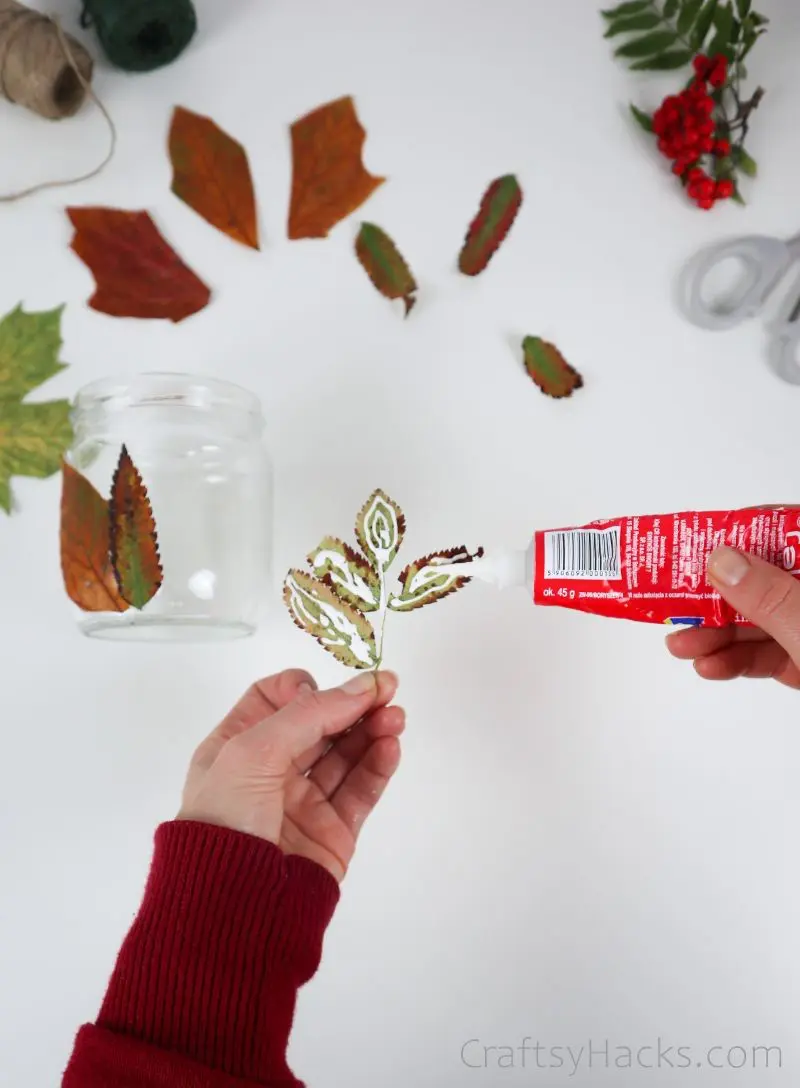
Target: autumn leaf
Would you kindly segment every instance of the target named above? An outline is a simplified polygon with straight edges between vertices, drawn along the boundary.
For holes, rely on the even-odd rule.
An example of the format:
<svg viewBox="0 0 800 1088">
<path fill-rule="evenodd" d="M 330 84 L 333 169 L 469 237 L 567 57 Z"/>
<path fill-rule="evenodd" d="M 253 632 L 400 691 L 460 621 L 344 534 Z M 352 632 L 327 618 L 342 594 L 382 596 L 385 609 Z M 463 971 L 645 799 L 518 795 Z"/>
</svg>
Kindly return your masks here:
<svg viewBox="0 0 800 1088">
<path fill-rule="evenodd" d="M 38 386 L 62 371 L 66 366 L 57 359 L 61 346 L 61 321 L 63 307 L 50 311 L 26 313 L 19 306 L 0 320 L 0 507 L 8 513 L 12 511 L 11 476 L 47 477 L 56 473 L 72 438 L 69 401 L 62 400 L 40 403 L 23 403 L 23 398 Z"/>
<path fill-rule="evenodd" d="M 376 489 L 358 514 L 355 531 L 358 542 L 365 554 L 374 564 L 379 573 L 385 572 L 393 561 L 402 542 L 406 526 L 404 514 L 398 505 L 381 490 Z"/>
<path fill-rule="evenodd" d="M 458 576 L 449 571 L 444 573 L 436 568 L 440 565 L 468 564 L 483 555 L 483 549 L 479 549 L 476 553 L 470 553 L 464 546 L 433 553 L 415 561 L 407 566 L 400 575 L 401 591 L 390 598 L 389 607 L 396 611 L 410 611 L 441 600 L 454 593 L 470 582 L 469 575 Z"/>
<path fill-rule="evenodd" d="M 110 556 L 110 529 L 109 504 L 86 478 L 65 461 L 63 465 L 60 540 L 62 574 L 66 591 L 71 600 L 85 612 L 125 612 L 129 606 L 120 593 Z"/>
<path fill-rule="evenodd" d="M 172 192 L 212 225 L 233 239 L 254 249 L 259 250 L 256 204 L 252 177 L 246 150 L 212 120 L 181 107 L 175 107 L 169 138 L 169 148 L 173 171 Z"/>
<path fill-rule="evenodd" d="M 317 640 L 320 645 L 346 666 L 358 669 L 372 669 L 378 664 L 374 630 L 368 620 L 356 609 L 336 595 L 331 586 L 302 570 L 291 570 L 285 580 L 283 597 L 294 623 Z"/>
<path fill-rule="evenodd" d="M 363 612 L 369 612 L 378 609 L 380 602 L 380 584 L 378 574 L 354 548 L 335 537 L 326 536 L 308 557 L 309 563 L 316 575 L 331 588 L 339 598 Z"/>
<path fill-rule="evenodd" d="M 379 227 L 370 223 L 363 223 L 356 241 L 356 252 L 359 260 L 378 291 L 390 300 L 402 299 L 405 306 L 406 317 L 417 302 L 415 295 L 417 285 L 407 264 L 390 237 Z"/>
<path fill-rule="evenodd" d="M 328 103 L 300 118 L 291 127 L 293 177 L 288 229 L 289 239 L 325 238 L 333 226 L 357 209 L 386 179 L 371 175 L 362 164 L 362 151 L 366 134 L 358 119 L 352 97 L 348 96 Z"/>
<path fill-rule="evenodd" d="M 160 559 L 156 527 L 152 509 L 144 483 L 124 445 L 113 480 L 110 503 L 110 551 L 111 563 L 122 598 L 134 608 L 141 609 L 156 595 L 163 582 L 163 572 Z"/>
<path fill-rule="evenodd" d="M 552 344 L 538 337 L 528 336 L 523 340 L 524 363 L 529 376 L 544 393 L 555 398 L 569 397 L 577 389 L 583 388 L 583 380 L 580 374 L 568 364 L 557 348 Z"/>
<path fill-rule="evenodd" d="M 514 175 L 508 175 L 496 179 L 490 184 L 482 199 L 478 213 L 470 226 L 459 260 L 459 269 L 464 275 L 475 276 L 485 269 L 492 257 L 507 235 L 517 215 L 523 199 L 522 191 Z"/>
<path fill-rule="evenodd" d="M 149 214 L 143 211 L 134 212 L 98 207 L 72 208 L 66 209 L 76 231 L 71 247 L 93 272 L 98 288 L 88 304 L 94 309 L 114 317 L 163 318 L 177 323 L 202 310 L 211 298 L 211 291 L 177 255 L 160 234 Z"/>
</svg>

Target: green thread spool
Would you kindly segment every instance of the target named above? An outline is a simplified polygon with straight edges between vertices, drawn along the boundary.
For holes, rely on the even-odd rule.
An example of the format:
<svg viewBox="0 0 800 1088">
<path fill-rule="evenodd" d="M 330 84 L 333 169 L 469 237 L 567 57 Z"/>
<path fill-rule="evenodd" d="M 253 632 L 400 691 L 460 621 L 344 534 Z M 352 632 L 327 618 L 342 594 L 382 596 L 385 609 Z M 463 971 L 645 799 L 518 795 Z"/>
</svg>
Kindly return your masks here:
<svg viewBox="0 0 800 1088">
<path fill-rule="evenodd" d="M 197 27 L 197 16 L 191 0 L 85 0 L 81 23 L 84 27 L 93 26 L 110 61 L 118 67 L 130 71 L 148 71 L 170 64 L 183 52 L 195 34 Z"/>
</svg>

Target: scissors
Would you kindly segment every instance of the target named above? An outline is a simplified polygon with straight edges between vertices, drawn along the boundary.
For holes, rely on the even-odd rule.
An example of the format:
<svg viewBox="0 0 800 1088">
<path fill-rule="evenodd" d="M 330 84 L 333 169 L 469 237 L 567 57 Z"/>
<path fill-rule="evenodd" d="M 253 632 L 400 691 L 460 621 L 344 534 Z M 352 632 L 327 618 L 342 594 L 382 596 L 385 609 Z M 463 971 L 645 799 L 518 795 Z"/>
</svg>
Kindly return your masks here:
<svg viewBox="0 0 800 1088">
<path fill-rule="evenodd" d="M 754 317 L 764 308 L 772 294 L 793 266 L 800 263 L 800 235 L 788 241 L 769 236 L 753 235 L 729 240 L 713 246 L 699 254 L 687 269 L 684 283 L 686 315 L 697 326 L 711 330 L 722 330 L 732 328 Z M 800 384 L 800 362 L 797 357 L 800 340 L 800 296 L 794 300 L 794 292 L 774 323 L 770 325 L 769 364 L 779 377 L 792 384 Z M 703 295 L 703 286 L 709 274 L 723 262 L 731 259 L 738 260 L 744 267 L 744 275 L 732 297 L 723 304 L 712 305 Z"/>
</svg>

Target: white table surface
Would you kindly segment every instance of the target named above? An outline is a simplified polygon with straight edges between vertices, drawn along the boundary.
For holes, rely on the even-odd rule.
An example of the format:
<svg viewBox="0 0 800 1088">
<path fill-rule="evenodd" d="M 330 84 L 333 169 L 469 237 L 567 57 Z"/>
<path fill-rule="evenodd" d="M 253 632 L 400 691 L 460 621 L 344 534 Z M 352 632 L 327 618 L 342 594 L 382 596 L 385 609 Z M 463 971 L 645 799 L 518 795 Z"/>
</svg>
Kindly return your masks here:
<svg viewBox="0 0 800 1088">
<path fill-rule="evenodd" d="M 0 209 L 0 311 L 66 306 L 63 358 L 71 364 L 41 395 L 71 397 L 85 381 L 131 371 L 185 369 L 239 381 L 263 397 L 279 479 L 273 553 L 278 576 L 326 531 L 349 535 L 355 511 L 374 485 L 386 488 L 408 513 L 407 556 L 455 543 L 524 545 L 531 530 L 612 515 L 796 500 L 800 390 L 781 383 L 765 368 L 762 324 L 716 335 L 693 329 L 674 310 L 671 287 L 682 262 L 701 245 L 736 232 L 794 233 L 799 219 L 800 11 L 792 0 L 762 0 L 773 29 L 753 54 L 752 75 L 769 89 L 748 146 L 763 168 L 746 210 L 729 205 L 706 215 L 691 207 L 624 111 L 630 97 L 651 108 L 675 81 L 636 77 L 614 62 L 590 0 L 341 0 L 200 1 L 200 36 L 181 62 L 154 74 L 129 76 L 99 64 L 95 84 L 120 128 L 118 157 L 99 180 Z M 662 650 L 663 630 L 532 607 L 523 594 L 476 586 L 438 607 L 392 622 L 386 664 L 399 672 L 409 718 L 403 768 L 364 836 L 326 943 L 323 969 L 301 996 L 291 1052 L 294 1069 L 314 1088 L 543 1084 L 598 1088 L 628 1082 L 598 1054 L 577 1069 L 500 1068 L 492 1051 L 484 1069 L 464 1066 L 462 1044 L 590 1047 L 687 1046 L 700 1061 L 711 1047 L 782 1047 L 782 1068 L 742 1070 L 735 1082 L 758 1088 L 797 1080 L 800 696 L 767 683 L 708 686 Z M 324 685 L 343 678 L 336 663 L 293 627 L 277 601 L 263 630 L 249 642 L 206 647 L 99 644 L 78 636 L 60 582 L 57 545 L 59 484 L 15 481 L 20 513 L 0 523 L 0 625 L 3 754 L 0 766 L 0 1081 L 21 1086 L 56 1086 L 79 1024 L 95 1016 L 118 946 L 138 907 L 156 823 L 173 816 L 191 750 L 253 678 L 294 664 L 312 669 Z M 420 280 L 420 304 L 408 322 L 372 288 L 351 253 L 359 212 L 322 241 L 289 242 L 284 234 L 290 183 L 288 124 L 311 108 L 350 92 L 367 129 L 366 166 L 390 179 L 362 210 L 395 237 Z M 93 278 L 69 249 L 68 203 L 150 209 L 179 252 L 216 290 L 212 306 L 184 324 L 122 322 L 87 309 Z M 170 193 L 165 137 L 174 104 L 210 114 L 246 144 L 257 180 L 265 247 L 253 254 L 213 231 Z M 103 154 L 105 131 L 96 109 L 58 127 L 2 103 L 0 189 L 80 170 Z M 454 272 L 455 255 L 486 183 L 507 171 L 521 178 L 526 203 L 507 243 L 484 276 L 472 282 Z M 517 345 L 527 332 L 552 338 L 585 376 L 585 389 L 564 403 L 544 398 L 522 372 Z M 638 1084 L 733 1083 L 734 1074 L 695 1068 L 627 1073 Z M 78 3 L 56 5 L 72 27 Z"/>
</svg>

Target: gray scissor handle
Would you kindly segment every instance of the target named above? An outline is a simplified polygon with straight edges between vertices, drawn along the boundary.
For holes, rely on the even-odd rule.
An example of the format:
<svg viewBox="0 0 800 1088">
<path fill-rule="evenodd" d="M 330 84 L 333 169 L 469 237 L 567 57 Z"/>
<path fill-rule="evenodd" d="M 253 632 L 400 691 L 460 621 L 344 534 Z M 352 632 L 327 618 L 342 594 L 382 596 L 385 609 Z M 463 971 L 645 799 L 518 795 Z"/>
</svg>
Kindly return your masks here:
<svg viewBox="0 0 800 1088">
<path fill-rule="evenodd" d="M 720 330 L 731 328 L 756 315 L 763 307 L 769 295 L 792 262 L 793 252 L 789 244 L 775 237 L 754 235 L 720 243 L 699 254 L 688 270 L 686 312 L 692 322 L 702 328 Z M 710 273 L 728 258 L 742 262 L 745 274 L 735 294 L 726 304 L 715 306 L 708 302 L 703 294 L 703 287 Z"/>
</svg>

